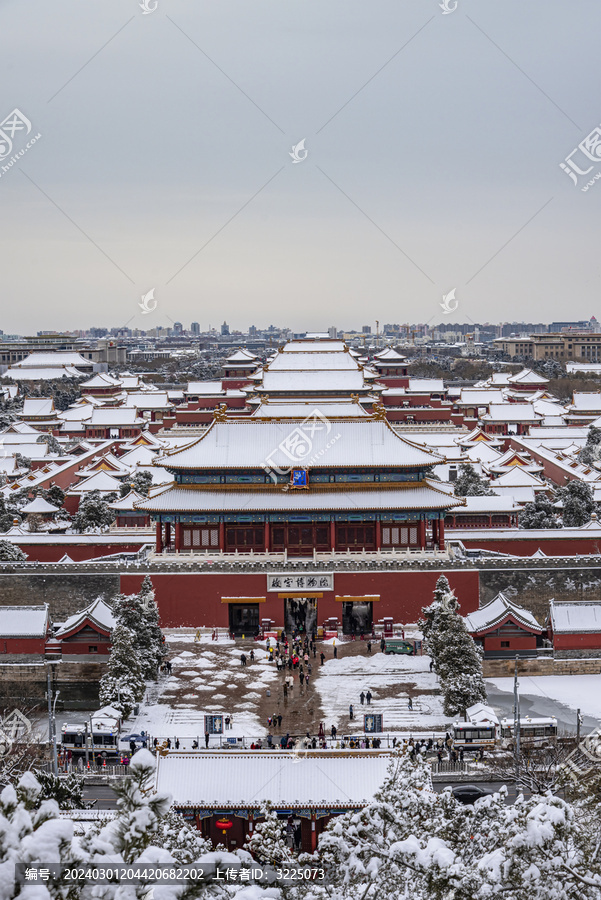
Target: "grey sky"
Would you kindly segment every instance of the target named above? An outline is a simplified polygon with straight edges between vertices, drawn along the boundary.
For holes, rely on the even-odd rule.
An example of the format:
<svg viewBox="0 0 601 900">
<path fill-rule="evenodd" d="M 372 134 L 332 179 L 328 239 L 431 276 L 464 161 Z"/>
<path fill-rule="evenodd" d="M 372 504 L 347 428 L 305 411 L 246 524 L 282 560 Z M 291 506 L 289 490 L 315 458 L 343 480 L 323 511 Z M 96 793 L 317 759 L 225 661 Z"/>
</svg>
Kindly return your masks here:
<svg viewBox="0 0 601 900">
<path fill-rule="evenodd" d="M 595 0 L 567 4 L 558 0 L 458 0 L 457 11 L 444 16 L 437 0 L 310 0 L 303 3 L 159 0 L 156 11 L 144 16 L 136 0 L 0 0 L 0 120 L 19 107 L 43 137 L 5 173 L 0 167 L 0 241 L 3 274 L 1 327 L 6 333 L 122 324 L 147 328 L 173 320 L 218 325 L 225 317 L 234 328 L 285 322 L 297 330 L 391 322 L 441 320 L 440 295 L 454 287 L 461 305 L 450 321 L 546 320 L 598 316 L 600 183 L 581 193 L 558 165 L 601 121 L 598 87 L 598 36 L 601 30 L 601 5 Z M 153 286 L 159 305 L 154 315 L 141 316 L 137 302 Z M 305 137 L 308 158 L 294 165 L 287 151 Z M 16 135 L 15 151 L 27 140 Z"/>
</svg>

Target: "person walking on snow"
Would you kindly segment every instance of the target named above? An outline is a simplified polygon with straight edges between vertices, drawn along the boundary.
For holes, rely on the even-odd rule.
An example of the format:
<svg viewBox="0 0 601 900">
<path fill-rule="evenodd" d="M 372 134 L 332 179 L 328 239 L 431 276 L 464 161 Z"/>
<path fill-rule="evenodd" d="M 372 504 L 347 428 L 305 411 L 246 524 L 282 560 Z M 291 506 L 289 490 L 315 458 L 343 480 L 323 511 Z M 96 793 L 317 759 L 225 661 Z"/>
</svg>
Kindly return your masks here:
<svg viewBox="0 0 601 900">
<path fill-rule="evenodd" d="M 368 690 L 366 694 L 366 697 L 367 705 L 370 705 L 371 703 L 372 695 L 370 691 Z"/>
<path fill-rule="evenodd" d="M 365 699 L 365 693 L 362 691 L 360 694 L 360 699 L 361 705 L 364 705 Z"/>
<path fill-rule="evenodd" d="M 413 710 L 413 702 L 411 697 L 409 697 L 408 702 L 408 708 L 409 710 Z"/>
<path fill-rule="evenodd" d="M 322 652 L 320 654 L 321 666 L 325 665 L 324 664 L 325 659 L 325 655 L 322 650 Z"/>
<path fill-rule="evenodd" d="M 353 706 L 351 703 L 349 706 L 349 719 L 352 720 L 354 719 L 354 713 Z"/>
</svg>

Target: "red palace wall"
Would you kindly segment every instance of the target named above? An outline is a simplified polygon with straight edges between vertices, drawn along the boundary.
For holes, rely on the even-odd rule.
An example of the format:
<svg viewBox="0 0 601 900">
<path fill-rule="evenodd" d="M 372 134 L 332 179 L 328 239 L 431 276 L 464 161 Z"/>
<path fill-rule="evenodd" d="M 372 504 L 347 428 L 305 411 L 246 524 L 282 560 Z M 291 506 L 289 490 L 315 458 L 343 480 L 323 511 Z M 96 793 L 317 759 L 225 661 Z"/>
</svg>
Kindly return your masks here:
<svg viewBox="0 0 601 900">
<path fill-rule="evenodd" d="M 284 620 L 284 600 L 275 592 L 266 592 L 266 574 L 183 573 L 153 574 L 152 579 L 163 627 L 228 627 L 228 604 L 220 602 L 222 597 L 253 598 L 267 598 L 260 605 L 259 614 L 261 619 L 270 617 L 280 627 Z M 374 622 L 391 615 L 395 622 L 414 623 L 420 617 L 422 607 L 432 603 L 432 594 L 439 576 L 445 573 L 460 602 L 463 616 L 479 607 L 479 574 L 477 570 L 443 572 L 437 571 L 368 572 L 358 573 L 336 572 L 334 578 L 334 591 L 324 593 L 317 601 L 317 619 L 320 626 L 327 617 L 342 618 L 342 603 L 335 600 L 335 596 L 346 596 L 380 595 L 380 600 L 374 602 L 373 610 Z M 121 575 L 121 591 L 127 594 L 139 591 L 144 575 Z"/>
<path fill-rule="evenodd" d="M 36 561 L 45 562 L 57 562 L 66 554 L 74 561 L 92 560 L 113 554 L 122 553 L 137 553 L 145 541 L 132 538 L 132 542 L 127 544 L 123 543 L 106 544 L 94 543 L 78 544 L 63 543 L 59 544 L 45 543 L 29 543 L 25 541 L 19 543 L 20 548 L 28 555 L 28 562 Z"/>
<path fill-rule="evenodd" d="M 460 533 L 460 540 L 467 549 L 484 549 L 524 557 L 532 556 L 539 548 L 548 556 L 578 556 L 596 554 L 601 554 L 601 536 L 591 537 L 581 536 L 574 538 L 561 537 L 561 531 L 556 532 L 558 537 L 537 537 L 527 538 L 528 530 L 520 531 L 520 538 L 515 540 L 506 538 L 500 535 L 496 537 L 493 529 L 488 537 L 479 537 L 469 535 L 462 529 L 445 529 L 446 540 L 453 540 Z"/>
<path fill-rule="evenodd" d="M 557 651 L 562 650 L 578 650 L 593 649 L 598 650 L 601 646 L 601 633 L 574 634 L 553 634 L 552 636 L 554 649 Z"/>
<path fill-rule="evenodd" d="M 500 636 L 485 636 L 484 641 L 484 648 L 485 652 L 514 651 L 532 650 L 536 649 L 536 635 L 532 635 L 522 637 Z M 508 642 L 509 646 L 500 646 L 507 644 Z"/>
<path fill-rule="evenodd" d="M 14 654 L 39 654 L 43 655 L 45 651 L 46 637 L 41 638 L 24 638 L 0 639 L 0 655 L 5 653 Z"/>
</svg>

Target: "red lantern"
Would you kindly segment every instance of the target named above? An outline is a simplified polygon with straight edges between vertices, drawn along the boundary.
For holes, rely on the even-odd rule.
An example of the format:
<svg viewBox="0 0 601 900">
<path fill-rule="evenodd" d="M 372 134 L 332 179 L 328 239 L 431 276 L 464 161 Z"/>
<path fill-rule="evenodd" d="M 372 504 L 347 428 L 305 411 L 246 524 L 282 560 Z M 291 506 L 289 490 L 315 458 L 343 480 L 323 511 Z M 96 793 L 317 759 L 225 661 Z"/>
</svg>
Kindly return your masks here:
<svg viewBox="0 0 601 900">
<path fill-rule="evenodd" d="M 220 819 L 216 821 L 216 827 L 223 831 L 224 834 L 228 830 L 233 827 L 233 821 L 226 819 Z"/>
</svg>

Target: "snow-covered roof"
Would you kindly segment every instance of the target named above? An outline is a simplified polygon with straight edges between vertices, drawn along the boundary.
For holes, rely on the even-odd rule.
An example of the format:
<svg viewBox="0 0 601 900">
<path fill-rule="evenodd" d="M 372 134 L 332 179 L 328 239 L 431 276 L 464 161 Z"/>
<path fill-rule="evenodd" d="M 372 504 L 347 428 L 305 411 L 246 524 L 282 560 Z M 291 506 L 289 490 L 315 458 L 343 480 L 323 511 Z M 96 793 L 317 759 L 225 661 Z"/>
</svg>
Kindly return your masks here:
<svg viewBox="0 0 601 900">
<path fill-rule="evenodd" d="M 64 622 L 60 626 L 54 636 L 59 639 L 67 634 L 76 630 L 88 619 L 101 630 L 109 633 L 115 626 L 115 620 L 111 610 L 105 602 L 101 598 L 97 598 L 93 603 L 83 610 L 71 616 Z"/>
<path fill-rule="evenodd" d="M 372 385 L 365 382 L 364 372 L 357 369 L 328 370 L 320 369 L 302 372 L 286 370 L 282 371 L 262 371 L 261 382 L 256 384 L 246 391 L 257 391 L 269 393 L 297 394 L 306 395 L 310 393 L 322 394 L 335 393 L 350 394 L 354 392 L 362 392 L 373 389 Z"/>
<path fill-rule="evenodd" d="M 344 353 L 348 352 L 345 343 L 339 340 L 330 340 L 324 337 L 324 339 L 316 340 L 299 340 L 287 342 L 281 349 L 281 353 L 302 353 L 306 352 L 327 353 Z"/>
<path fill-rule="evenodd" d="M 119 492 L 122 482 L 118 480 L 105 471 L 100 471 L 77 484 L 69 489 L 69 493 L 79 494 L 97 490 L 101 492 Z"/>
<path fill-rule="evenodd" d="M 584 412 L 597 413 L 601 410 L 601 392 L 573 392 L 573 403 L 567 408 L 572 412 L 580 411 Z"/>
<path fill-rule="evenodd" d="M 516 505 L 511 495 L 503 496 L 496 496 L 469 496 L 464 498 L 466 506 L 456 510 L 457 514 L 466 515 L 484 513 L 490 513 L 517 512 L 521 507 Z"/>
<path fill-rule="evenodd" d="M 492 708 L 482 703 L 477 703 L 466 709 L 466 714 L 470 722 L 479 724 L 490 723 L 496 725 L 500 724 L 498 718 Z"/>
<path fill-rule="evenodd" d="M 278 354 L 270 364 L 268 371 L 272 372 L 281 371 L 293 371 L 303 374 L 300 376 L 304 379 L 306 373 L 313 371 L 359 371 L 358 362 L 348 353 L 297 353 L 291 354 Z"/>
<path fill-rule="evenodd" d="M 526 385 L 533 384 L 531 385 L 545 384 L 549 383 L 549 379 L 527 368 L 526 368 L 515 374 L 509 377 L 509 382 L 512 384 Z"/>
<path fill-rule="evenodd" d="M 560 601 L 550 600 L 550 607 L 549 620 L 554 633 L 601 633 L 601 601 Z"/>
<path fill-rule="evenodd" d="M 52 514 L 58 511 L 59 508 L 43 499 L 42 497 L 36 497 L 35 499 L 21 508 L 20 512 L 27 514 Z"/>
<path fill-rule="evenodd" d="M 94 408 L 89 424 L 92 427 L 100 427 L 138 425 L 143 424 L 143 420 L 137 416 L 137 412 L 135 408 L 123 407 L 116 408 L 112 407 Z"/>
<path fill-rule="evenodd" d="M 145 499 L 145 497 L 132 489 L 128 494 L 113 503 L 109 504 L 109 508 L 120 511 L 130 511 L 134 510 L 134 503 Z"/>
<path fill-rule="evenodd" d="M 445 391 L 444 382 L 442 379 L 429 378 L 421 378 L 413 377 L 408 379 L 407 393 L 441 393 Z"/>
<path fill-rule="evenodd" d="M 17 369 L 55 367 L 83 367 L 89 369 L 92 365 L 91 360 L 86 359 L 75 351 L 38 351 L 30 353 L 26 358 L 13 364 L 12 368 Z"/>
<path fill-rule="evenodd" d="M 194 395 L 211 396 L 216 394 L 225 395 L 225 390 L 222 385 L 222 381 L 200 381 L 198 382 L 189 382 L 184 393 Z"/>
<path fill-rule="evenodd" d="M 488 389 L 469 389 L 461 389 L 460 397 L 457 402 L 462 405 L 482 407 L 490 406 L 490 404 L 503 404 L 504 400 L 504 395 L 502 390 Z"/>
<path fill-rule="evenodd" d="M 155 392 L 133 392 L 129 393 L 126 402 L 126 407 L 135 407 L 143 410 L 158 409 L 171 409 L 173 404 L 168 395 L 167 391 L 159 391 Z"/>
<path fill-rule="evenodd" d="M 469 614 L 465 618 L 466 629 L 472 634 L 483 632 L 492 629 L 508 617 L 510 617 L 519 624 L 526 628 L 539 634 L 544 630 L 533 615 L 528 611 L 512 603 L 504 593 L 500 592 L 492 601 L 479 609 Z"/>
<path fill-rule="evenodd" d="M 311 468 L 336 467 L 392 466 L 401 468 L 428 467 L 442 461 L 437 454 L 420 448 L 396 434 L 386 421 L 369 419 L 331 422 L 321 415 L 317 406 L 306 425 L 301 427 L 297 421 L 265 421 L 249 419 L 239 419 L 222 422 L 213 421 L 203 435 L 186 447 L 168 453 L 158 459 L 156 463 L 169 469 L 232 468 L 280 467 L 286 469 L 294 465 L 305 465 Z"/>
<path fill-rule="evenodd" d="M 120 380 L 106 373 L 98 373 L 81 384 L 81 388 L 98 388 L 117 387 L 121 387 L 122 385 Z"/>
<path fill-rule="evenodd" d="M 487 421 L 504 422 L 526 422 L 535 421 L 540 418 L 536 413 L 531 403 L 507 403 L 505 404 L 491 404 L 488 413 L 483 415 L 482 419 Z"/>
<path fill-rule="evenodd" d="M 25 398 L 23 404 L 23 414 L 22 412 L 23 418 L 51 416 L 55 414 L 54 402 L 52 398 Z"/>
<path fill-rule="evenodd" d="M 82 378 L 86 375 L 72 366 L 59 366 L 53 367 L 49 366 L 42 368 L 17 368 L 15 364 L 5 371 L 3 377 L 11 379 L 15 381 L 28 381 L 59 380 L 64 377 L 73 378 Z"/>
<path fill-rule="evenodd" d="M 222 753 L 213 755 L 191 756 L 187 754 L 170 753 L 165 757 L 159 757 L 156 776 L 156 790 L 172 795 L 174 806 L 249 806 L 261 808 L 268 799 L 276 806 L 295 807 L 314 805 L 322 806 L 359 807 L 370 801 L 384 780 L 391 759 L 387 756 L 345 757 L 328 758 L 307 756 L 299 766 L 291 753 L 267 752 L 230 755 Z"/>
<path fill-rule="evenodd" d="M 282 418 L 286 419 L 297 418 L 303 420 L 315 410 L 315 402 L 286 400 L 285 401 L 261 402 L 252 413 L 252 418 Z M 346 401 L 327 401 L 319 403 L 319 412 L 328 419 L 366 417 L 370 415 L 360 403 L 350 403 Z"/>
<path fill-rule="evenodd" d="M 183 512 L 206 511 L 240 512 L 271 511 L 296 511 L 300 512 L 337 510 L 342 511 L 384 509 L 394 510 L 411 509 L 432 509 L 441 510 L 463 505 L 463 498 L 456 498 L 434 482 L 428 482 L 420 487 L 411 482 L 407 488 L 341 489 L 341 485 L 325 490 L 296 492 L 284 491 L 279 488 L 257 492 L 204 490 L 198 485 L 193 490 L 177 487 L 170 487 L 148 499 L 136 504 L 135 508 L 155 512 L 164 512 L 175 510 Z"/>
<path fill-rule="evenodd" d="M 48 627 L 48 604 L 34 606 L 10 606 L 0 607 L 0 638 L 19 638 L 45 637 Z"/>
</svg>

